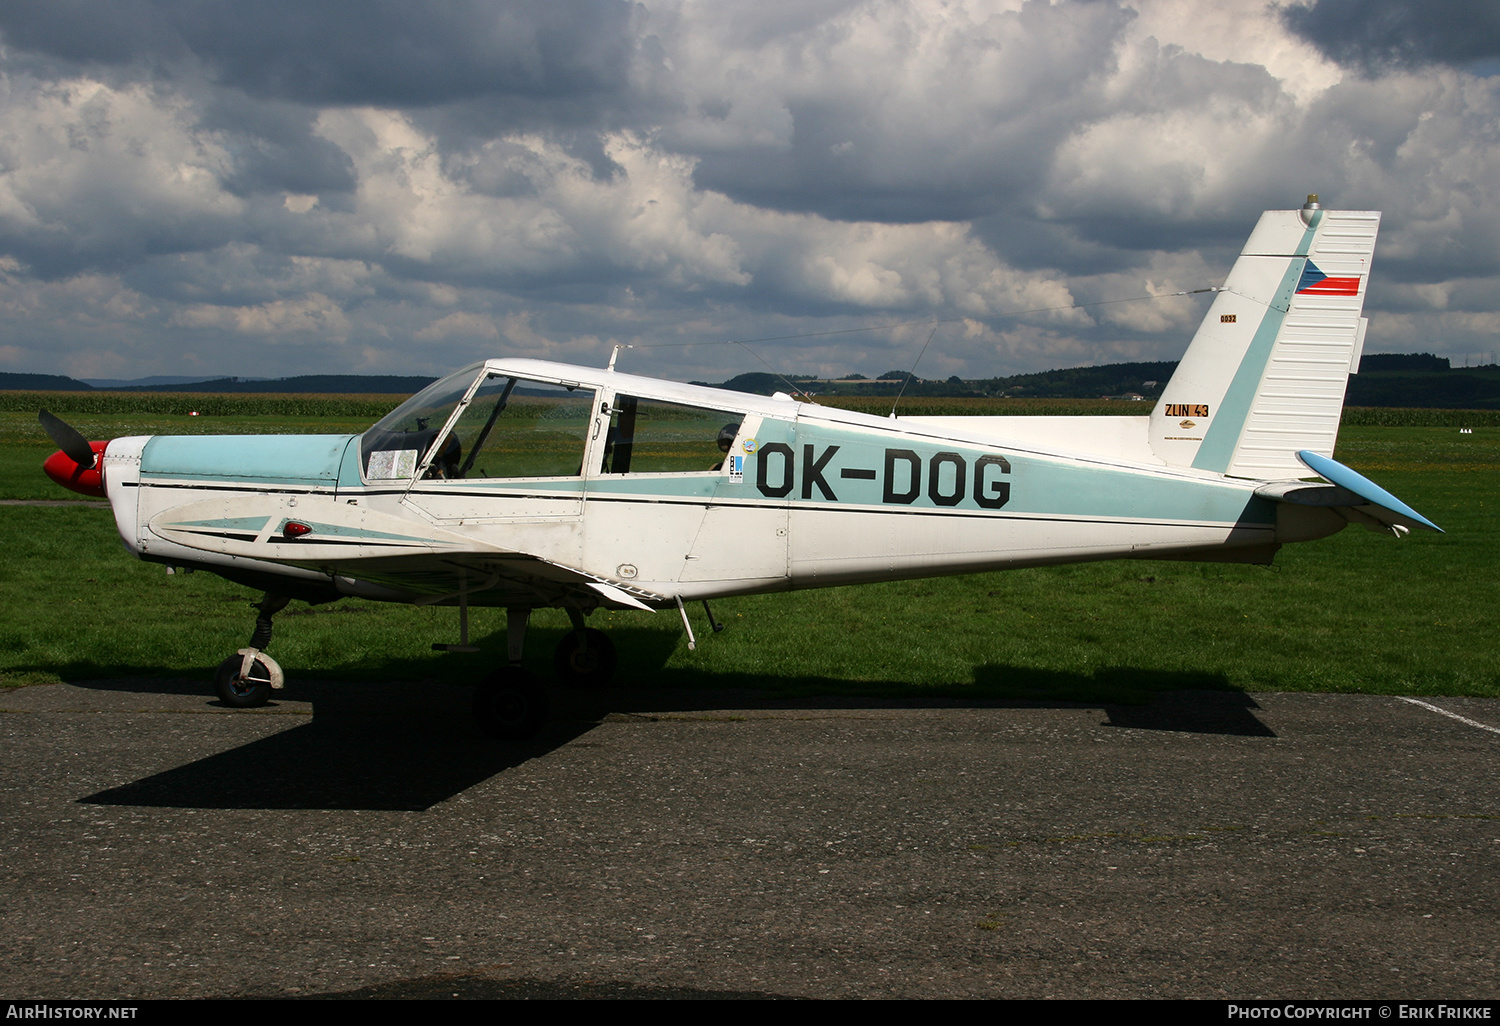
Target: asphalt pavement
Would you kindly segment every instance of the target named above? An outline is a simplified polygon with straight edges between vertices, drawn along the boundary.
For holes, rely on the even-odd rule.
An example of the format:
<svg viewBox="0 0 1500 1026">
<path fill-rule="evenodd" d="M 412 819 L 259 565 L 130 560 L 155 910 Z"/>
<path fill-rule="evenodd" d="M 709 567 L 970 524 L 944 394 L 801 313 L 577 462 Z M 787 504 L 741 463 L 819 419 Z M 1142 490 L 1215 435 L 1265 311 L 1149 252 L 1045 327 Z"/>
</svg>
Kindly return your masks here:
<svg viewBox="0 0 1500 1026">
<path fill-rule="evenodd" d="M 5 998 L 317 997 L 1483 998 L 1500 997 L 1500 782 L 1500 701 L 1478 699 L 1176 692 L 1145 708 L 1023 703 L 765 702 L 746 692 L 594 692 L 567 696 L 542 739 L 517 746 L 483 740 L 468 719 L 466 689 L 441 685 L 292 683 L 268 708 L 224 709 L 199 681 L 116 680 L 0 691 L 0 934 Z"/>
</svg>

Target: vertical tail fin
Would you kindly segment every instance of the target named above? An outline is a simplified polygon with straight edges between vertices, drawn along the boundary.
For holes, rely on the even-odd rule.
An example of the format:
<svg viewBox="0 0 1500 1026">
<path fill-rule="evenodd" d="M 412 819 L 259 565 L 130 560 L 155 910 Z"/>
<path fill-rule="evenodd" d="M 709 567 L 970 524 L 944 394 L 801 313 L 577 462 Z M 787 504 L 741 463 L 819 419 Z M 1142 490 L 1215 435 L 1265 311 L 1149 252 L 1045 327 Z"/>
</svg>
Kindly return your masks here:
<svg viewBox="0 0 1500 1026">
<path fill-rule="evenodd" d="M 1332 456 L 1349 373 L 1356 371 L 1366 329 L 1361 313 L 1380 215 L 1373 211 L 1324 212 L 1312 195 L 1303 210 L 1265 211 L 1150 417 L 1150 445 L 1166 463 L 1256 479 L 1303 476 L 1308 472 L 1295 454 L 1301 449 Z"/>
</svg>

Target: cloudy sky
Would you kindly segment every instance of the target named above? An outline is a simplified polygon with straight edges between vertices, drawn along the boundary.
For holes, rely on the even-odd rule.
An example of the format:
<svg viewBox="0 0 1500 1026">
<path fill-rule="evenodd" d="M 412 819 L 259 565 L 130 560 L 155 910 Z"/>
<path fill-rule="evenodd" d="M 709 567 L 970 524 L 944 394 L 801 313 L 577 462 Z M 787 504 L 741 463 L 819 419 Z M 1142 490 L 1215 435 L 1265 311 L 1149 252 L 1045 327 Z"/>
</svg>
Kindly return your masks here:
<svg viewBox="0 0 1500 1026">
<path fill-rule="evenodd" d="M 165 374 L 439 373 L 487 356 L 520 355 L 602 365 L 614 344 L 632 344 L 621 369 L 714 381 L 748 370 L 835 374 L 908 368 L 936 320 L 944 322 L 918 370 L 924 377 L 984 376 L 1121 360 L 1177 358 L 1206 306 L 1202 297 L 1106 303 L 1218 284 L 1261 209 L 1298 206 L 1313 191 L 1330 207 L 1385 211 L 1369 296 L 1369 351 L 1431 351 L 1457 359 L 1500 352 L 1500 8 L 1490 0 L 1310 0 L 1301 4 L 1183 0 L 363 0 L 112 0 L 8 0 L 0 9 L 0 369 L 110 378 Z M 901 327 L 734 346 L 684 345 L 893 325 Z"/>
</svg>

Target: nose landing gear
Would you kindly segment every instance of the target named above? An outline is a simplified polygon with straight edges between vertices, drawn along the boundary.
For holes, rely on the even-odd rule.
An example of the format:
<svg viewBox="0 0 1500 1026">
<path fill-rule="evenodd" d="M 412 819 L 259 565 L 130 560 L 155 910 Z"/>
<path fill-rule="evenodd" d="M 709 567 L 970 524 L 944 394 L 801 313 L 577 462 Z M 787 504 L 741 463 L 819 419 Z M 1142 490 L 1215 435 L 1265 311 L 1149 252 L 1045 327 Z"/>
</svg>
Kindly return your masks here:
<svg viewBox="0 0 1500 1026">
<path fill-rule="evenodd" d="M 215 672 L 215 690 L 223 704 L 237 708 L 249 708 L 264 705 L 270 700 L 272 692 L 284 687 L 284 673 L 274 659 L 264 653 L 272 637 L 272 617 L 289 603 L 289 598 L 267 592 L 255 607 L 260 611 L 249 645 L 223 661 Z"/>
</svg>

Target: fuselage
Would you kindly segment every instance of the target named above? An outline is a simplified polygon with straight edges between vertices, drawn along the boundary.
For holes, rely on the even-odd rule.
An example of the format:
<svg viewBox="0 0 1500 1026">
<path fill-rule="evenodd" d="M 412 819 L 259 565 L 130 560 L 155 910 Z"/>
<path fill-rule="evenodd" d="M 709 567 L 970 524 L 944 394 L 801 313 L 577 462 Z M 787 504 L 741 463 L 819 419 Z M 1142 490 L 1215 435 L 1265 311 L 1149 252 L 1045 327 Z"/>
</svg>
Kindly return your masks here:
<svg viewBox="0 0 1500 1026">
<path fill-rule="evenodd" d="M 1094 560 L 1136 557 L 1268 562 L 1279 543 L 1329 533 L 1341 525 L 1278 524 L 1278 505 L 1254 495 L 1255 483 L 1203 471 L 1002 438 L 990 417 L 974 432 L 954 423 L 876 417 L 810 404 L 539 361 L 498 359 L 449 375 L 361 436 L 201 436 L 116 439 L 106 452 L 104 480 L 125 545 L 144 559 L 205 569 L 270 590 L 343 593 L 403 601 L 451 601 L 458 588 L 472 604 L 575 604 L 574 575 L 617 587 L 646 603 Z"/>
</svg>

